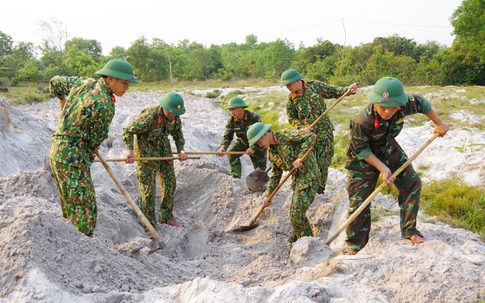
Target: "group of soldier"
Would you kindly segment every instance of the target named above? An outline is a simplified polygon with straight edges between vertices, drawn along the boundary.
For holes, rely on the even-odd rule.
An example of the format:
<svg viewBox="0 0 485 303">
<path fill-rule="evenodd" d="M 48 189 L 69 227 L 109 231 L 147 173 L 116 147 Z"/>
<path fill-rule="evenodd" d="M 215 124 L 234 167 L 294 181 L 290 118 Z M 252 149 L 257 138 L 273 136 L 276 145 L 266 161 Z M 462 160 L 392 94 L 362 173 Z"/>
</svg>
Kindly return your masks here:
<svg viewBox="0 0 485 303">
<path fill-rule="evenodd" d="M 346 94 L 355 94 L 358 88 L 357 82 L 342 88 L 315 80 L 305 81 L 300 73 L 292 68 L 282 73 L 280 85 L 290 90 L 285 104 L 288 120 L 294 128 L 277 131 L 271 131 L 272 124 L 264 124 L 259 115 L 246 109 L 249 105 L 240 97 L 230 98 L 227 108 L 231 113 L 217 154 L 227 154 L 231 173 L 234 178 L 242 178 L 241 154 L 232 152 L 243 152 L 249 156 L 254 167 L 265 171 L 269 162 L 272 174 L 261 203 L 267 208 L 271 203 L 270 195 L 277 187 L 285 171 L 297 168 L 292 176 L 292 198 L 290 210 L 292 233 L 288 239 L 289 247 L 301 237 L 314 235 L 306 213 L 317 194 L 324 194 L 328 171 L 334 153 L 333 138 L 333 125 L 328 115 L 324 114 L 327 108 L 325 99 L 342 97 Z M 50 83 L 51 92 L 58 98 L 62 109 L 57 130 L 52 137 L 49 157 L 53 174 L 59 189 L 62 214 L 81 232 L 92 238 L 96 224 L 97 209 L 94 189 L 90 175 L 90 167 L 94 159 L 93 154 L 108 135 L 109 125 L 114 115 L 115 96 L 122 96 L 129 88 L 130 83 L 137 83 L 131 64 L 123 60 L 112 60 L 96 73 L 102 76 L 98 80 L 82 77 L 54 77 Z M 422 112 L 434 122 L 436 132 L 443 136 L 449 128 L 436 114 L 428 101 L 423 97 L 406 93 L 400 80 L 392 77 L 386 77 L 379 80 L 368 95 L 369 103 L 351 120 L 347 167 L 349 173 L 348 190 L 350 204 L 348 213 L 349 217 L 373 191 L 380 174 L 386 183 L 395 184 L 399 191 L 398 199 L 401 210 L 401 232 L 403 237 L 411 240 L 413 245 L 424 241 L 424 236 L 416 229 L 416 219 L 419 208 L 421 184 L 418 176 L 410 164 L 397 178 L 391 176 L 408 158 L 395 139 L 402 129 L 404 116 Z M 123 129 L 122 137 L 127 150 L 126 163 L 133 163 L 136 157 L 172 157 L 169 135 L 174 139 L 179 161 L 185 161 L 184 139 L 180 117 L 186 111 L 182 95 L 171 91 L 160 99 L 158 104 L 145 109 Z M 176 182 L 173 161 L 137 161 L 137 175 L 140 193 L 140 209 L 154 227 L 157 223 L 155 200 L 157 175 L 161 186 L 160 223 L 180 227 L 185 227 L 173 218 L 173 207 Z M 370 231 L 370 207 L 366 207 L 347 228 L 346 254 L 355 254 L 367 244 Z"/>
</svg>

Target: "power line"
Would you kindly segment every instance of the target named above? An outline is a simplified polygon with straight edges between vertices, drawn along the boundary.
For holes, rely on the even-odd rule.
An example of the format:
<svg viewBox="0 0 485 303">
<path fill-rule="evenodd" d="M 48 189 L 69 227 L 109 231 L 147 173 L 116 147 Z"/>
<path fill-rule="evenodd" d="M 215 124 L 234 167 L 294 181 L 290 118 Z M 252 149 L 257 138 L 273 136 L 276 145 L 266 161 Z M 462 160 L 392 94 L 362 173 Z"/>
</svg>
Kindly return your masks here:
<svg viewBox="0 0 485 303">
<path fill-rule="evenodd" d="M 299 31 L 320 26 L 334 23 L 347 21 L 352 22 L 365 23 L 381 25 L 405 26 L 410 27 L 417 27 L 440 28 L 452 28 L 452 26 L 450 25 L 434 25 L 412 24 L 392 23 L 382 22 L 370 21 L 350 19 L 345 19 L 341 18 L 343 19 L 334 20 L 326 22 L 313 25 L 305 26 L 307 27 L 294 28 L 289 30 L 272 33 L 261 35 L 262 37 L 266 36 L 270 36 L 288 33 L 291 32 Z"/>
</svg>

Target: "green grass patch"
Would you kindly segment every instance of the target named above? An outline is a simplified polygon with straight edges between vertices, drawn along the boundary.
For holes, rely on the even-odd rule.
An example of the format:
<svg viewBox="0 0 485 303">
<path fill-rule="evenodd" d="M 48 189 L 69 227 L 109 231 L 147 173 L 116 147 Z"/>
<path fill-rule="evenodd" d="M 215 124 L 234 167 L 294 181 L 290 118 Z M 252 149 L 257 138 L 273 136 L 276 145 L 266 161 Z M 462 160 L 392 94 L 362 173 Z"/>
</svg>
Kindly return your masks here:
<svg viewBox="0 0 485 303">
<path fill-rule="evenodd" d="M 465 228 L 478 234 L 485 240 L 485 188 L 481 187 L 473 186 L 468 185 L 460 179 L 456 178 L 449 178 L 451 179 L 435 180 L 424 183 L 422 191 L 422 204 L 421 209 L 430 215 L 438 217 L 441 220 L 452 226 Z"/>
</svg>

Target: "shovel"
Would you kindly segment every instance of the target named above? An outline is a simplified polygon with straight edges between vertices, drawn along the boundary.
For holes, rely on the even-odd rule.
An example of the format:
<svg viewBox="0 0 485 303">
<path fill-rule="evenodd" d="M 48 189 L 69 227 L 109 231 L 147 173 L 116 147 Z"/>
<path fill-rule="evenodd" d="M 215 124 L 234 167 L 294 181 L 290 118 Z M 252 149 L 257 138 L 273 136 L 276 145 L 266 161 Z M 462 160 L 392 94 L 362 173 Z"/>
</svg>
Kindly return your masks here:
<svg viewBox="0 0 485 303">
<path fill-rule="evenodd" d="M 241 226 L 233 230 L 233 232 L 240 232 L 250 230 L 256 228 L 259 224 L 254 222 L 258 219 L 265 207 L 264 203 L 260 208 L 257 213 L 251 220 L 249 224 L 245 226 Z M 268 198 L 268 200 L 271 200 L 277 192 L 286 181 L 297 169 L 296 167 L 293 167 L 290 171 L 278 185 L 273 191 Z M 310 153 L 314 147 L 310 147 L 305 153 L 301 159 L 302 163 Z"/>
<path fill-rule="evenodd" d="M 375 197 L 378 193 L 382 191 L 388 185 L 385 181 L 378 187 L 373 192 L 358 208 L 342 225 L 338 227 L 334 234 L 329 237 L 325 242 L 328 246 L 333 240 L 337 238 L 342 231 L 360 214 Z M 440 135 L 436 132 L 420 149 L 401 166 L 390 176 L 393 177 L 397 177 L 416 157 L 435 139 Z"/>
<path fill-rule="evenodd" d="M 264 190 L 266 184 L 269 180 L 267 173 L 269 169 L 263 172 L 260 168 L 257 168 L 246 177 L 246 183 L 249 189 L 253 191 L 259 191 Z M 351 93 L 351 89 L 349 89 L 340 97 L 317 118 L 308 128 L 311 129 L 335 106 L 345 97 Z"/>
<path fill-rule="evenodd" d="M 99 151 L 96 151 L 96 155 L 105 168 L 108 173 L 129 204 L 133 209 L 138 217 L 142 222 L 154 238 L 155 242 L 159 244 L 157 248 L 150 250 L 149 255 L 159 249 L 163 249 L 166 248 L 166 244 L 162 241 L 160 236 L 158 234 L 155 229 L 148 220 L 131 198 L 129 194 L 123 185 L 119 181 L 116 177 L 114 173 L 100 154 Z M 137 253 L 141 248 L 135 250 L 131 253 Z"/>
<path fill-rule="evenodd" d="M 180 158 L 178 157 L 143 157 L 139 158 L 134 158 L 134 161 L 155 161 L 172 160 L 176 160 Z M 105 162 L 122 162 L 126 161 L 126 158 L 114 158 L 110 159 L 104 159 Z M 200 157 L 188 157 L 185 159 L 200 159 Z M 101 162 L 100 159 L 96 159 L 93 161 L 97 162 Z"/>
</svg>

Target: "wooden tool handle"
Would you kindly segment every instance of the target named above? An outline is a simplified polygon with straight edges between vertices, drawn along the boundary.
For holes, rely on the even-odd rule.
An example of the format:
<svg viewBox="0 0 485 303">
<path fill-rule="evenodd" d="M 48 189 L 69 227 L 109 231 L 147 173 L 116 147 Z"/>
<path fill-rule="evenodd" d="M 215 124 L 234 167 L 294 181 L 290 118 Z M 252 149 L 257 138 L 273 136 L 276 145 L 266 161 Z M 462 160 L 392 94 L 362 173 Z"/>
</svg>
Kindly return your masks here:
<svg viewBox="0 0 485 303">
<path fill-rule="evenodd" d="M 162 242 L 161 238 L 154 228 L 145 216 L 131 198 L 129 194 L 123 185 L 119 181 L 107 163 L 104 159 L 100 154 L 99 151 L 95 151 L 96 155 L 114 182 L 125 198 L 128 203 L 133 209 L 138 217 L 149 231 L 154 238 L 156 242 L 160 244 Z"/>
</svg>

